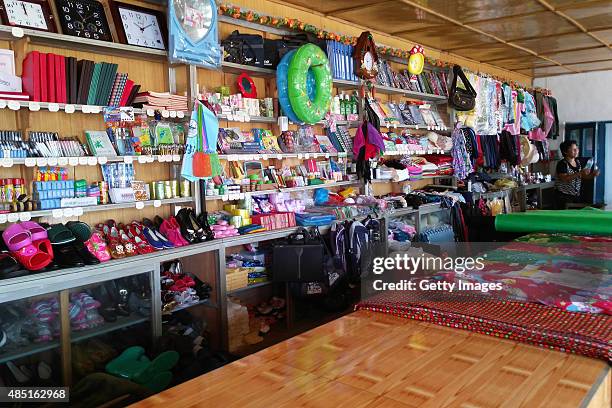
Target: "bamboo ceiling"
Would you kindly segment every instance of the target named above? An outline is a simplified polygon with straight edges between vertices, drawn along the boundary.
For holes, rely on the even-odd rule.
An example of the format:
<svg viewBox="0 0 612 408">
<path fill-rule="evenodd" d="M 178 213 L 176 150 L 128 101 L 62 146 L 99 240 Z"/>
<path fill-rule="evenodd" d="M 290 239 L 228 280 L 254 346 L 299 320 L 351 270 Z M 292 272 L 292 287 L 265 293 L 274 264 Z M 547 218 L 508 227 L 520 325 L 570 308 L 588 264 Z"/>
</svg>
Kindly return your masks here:
<svg viewBox="0 0 612 408">
<path fill-rule="evenodd" d="M 612 0 L 333 0 L 285 0 L 290 4 L 347 22 L 369 27 L 374 30 L 444 51 L 535 77 L 612 69 Z"/>
</svg>

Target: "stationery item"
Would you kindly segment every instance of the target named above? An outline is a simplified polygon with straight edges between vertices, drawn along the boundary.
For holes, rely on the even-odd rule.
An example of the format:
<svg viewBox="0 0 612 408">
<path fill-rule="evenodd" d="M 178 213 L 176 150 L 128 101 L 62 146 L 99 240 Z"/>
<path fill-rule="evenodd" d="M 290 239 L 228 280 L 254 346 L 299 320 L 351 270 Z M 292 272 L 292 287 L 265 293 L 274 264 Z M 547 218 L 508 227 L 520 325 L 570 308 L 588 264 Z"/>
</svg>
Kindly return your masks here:
<svg viewBox="0 0 612 408">
<path fill-rule="evenodd" d="M 22 79 L 18 76 L 8 73 L 0 71 L 0 92 L 20 93 L 23 91 L 22 84 Z"/>
<path fill-rule="evenodd" d="M 47 62 L 47 73 L 46 71 L 47 79 L 46 85 L 47 87 L 47 102 L 56 102 L 56 89 L 57 79 L 55 65 L 55 55 L 50 53 L 48 54 L 44 54 L 46 58 Z"/>
<path fill-rule="evenodd" d="M 95 156 L 114 157 L 118 156 L 116 152 L 106 131 L 85 131 L 87 142 L 91 152 Z"/>
<path fill-rule="evenodd" d="M 49 102 L 48 91 L 48 71 L 47 54 L 40 53 L 38 54 L 39 58 L 40 71 L 39 73 L 40 79 L 40 83 L 41 97 L 40 101 L 45 102 Z"/>
<path fill-rule="evenodd" d="M 88 89 L 87 104 L 90 105 L 94 105 L 96 100 L 96 96 L 99 82 L 101 73 L 102 65 L 101 63 L 95 63 L 93 69 L 92 77 L 91 78 L 91 83 Z"/>
<path fill-rule="evenodd" d="M 56 75 L 56 100 L 58 103 L 65 104 L 67 103 L 66 74 L 65 57 L 58 55 L 54 55 L 55 59 Z"/>
</svg>

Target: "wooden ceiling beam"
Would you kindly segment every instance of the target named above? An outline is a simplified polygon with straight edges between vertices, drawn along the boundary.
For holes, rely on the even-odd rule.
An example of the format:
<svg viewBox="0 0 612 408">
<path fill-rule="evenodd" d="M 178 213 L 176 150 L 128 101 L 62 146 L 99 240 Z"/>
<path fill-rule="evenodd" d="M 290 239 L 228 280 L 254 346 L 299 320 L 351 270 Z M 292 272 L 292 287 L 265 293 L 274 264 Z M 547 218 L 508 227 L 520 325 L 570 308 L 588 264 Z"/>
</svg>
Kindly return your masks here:
<svg viewBox="0 0 612 408">
<path fill-rule="evenodd" d="M 459 26 L 480 34 L 493 39 L 498 42 L 513 48 L 518 49 L 553 63 L 559 66 L 564 66 L 561 63 L 550 58 L 543 56 L 532 50 L 509 42 L 495 35 L 461 22 L 455 19 L 438 12 L 411 0 L 401 0 L 402 3 L 406 4 L 419 9 L 423 11 Z"/>
<path fill-rule="evenodd" d="M 565 19 L 575 26 L 579 29 L 586 34 L 590 36 L 604 45 L 609 48 L 612 48 L 612 46 L 582 25 L 582 24 L 559 9 L 557 9 L 552 5 L 545 0 L 538 0 L 538 2 L 551 11 L 555 13 L 559 16 Z"/>
<path fill-rule="evenodd" d="M 390 3 L 394 3 L 396 1 L 394 0 L 387 0 L 385 1 L 367 4 L 356 6 L 345 7 L 333 10 L 328 11 L 323 13 L 324 16 L 332 16 L 336 14 L 339 14 L 352 11 L 360 10 Z"/>
</svg>

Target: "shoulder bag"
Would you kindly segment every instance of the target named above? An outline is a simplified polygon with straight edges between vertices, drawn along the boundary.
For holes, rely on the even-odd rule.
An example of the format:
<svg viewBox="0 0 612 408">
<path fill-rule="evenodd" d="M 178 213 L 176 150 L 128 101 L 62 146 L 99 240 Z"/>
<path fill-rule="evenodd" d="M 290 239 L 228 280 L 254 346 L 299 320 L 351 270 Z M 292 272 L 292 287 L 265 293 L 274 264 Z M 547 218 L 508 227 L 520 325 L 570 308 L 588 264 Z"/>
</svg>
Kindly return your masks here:
<svg viewBox="0 0 612 408">
<path fill-rule="evenodd" d="M 475 101 L 477 94 L 459 65 L 454 65 L 453 70 L 453 80 L 449 94 L 449 104 L 454 107 L 454 109 L 461 111 L 469 111 L 475 108 Z M 457 78 L 460 78 L 466 89 L 457 88 Z"/>
</svg>

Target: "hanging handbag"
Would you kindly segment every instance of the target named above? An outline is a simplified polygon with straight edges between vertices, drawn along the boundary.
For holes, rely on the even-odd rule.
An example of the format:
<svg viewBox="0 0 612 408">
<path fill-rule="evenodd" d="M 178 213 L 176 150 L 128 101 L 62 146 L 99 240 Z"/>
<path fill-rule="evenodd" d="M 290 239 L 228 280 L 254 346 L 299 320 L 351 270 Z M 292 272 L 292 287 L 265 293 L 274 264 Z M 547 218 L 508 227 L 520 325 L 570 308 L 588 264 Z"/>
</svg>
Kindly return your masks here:
<svg viewBox="0 0 612 408">
<path fill-rule="evenodd" d="M 193 176 L 199 178 L 210 177 L 212 173 L 211 165 L 209 156 L 204 152 L 203 139 L 205 136 L 203 113 L 204 108 L 202 104 L 198 104 L 197 133 L 197 149 L 192 158 L 192 166 Z"/>
<path fill-rule="evenodd" d="M 234 30 L 227 38 L 221 42 L 225 54 L 224 61 L 245 65 L 263 67 L 264 63 L 264 40 L 261 35 L 251 34 L 241 34 L 238 30 Z"/>
<path fill-rule="evenodd" d="M 449 104 L 459 111 L 469 111 L 474 109 L 477 94 L 459 65 L 454 65 L 453 70 L 453 80 L 449 94 Z M 457 88 L 457 78 L 460 78 L 466 89 Z"/>
</svg>

